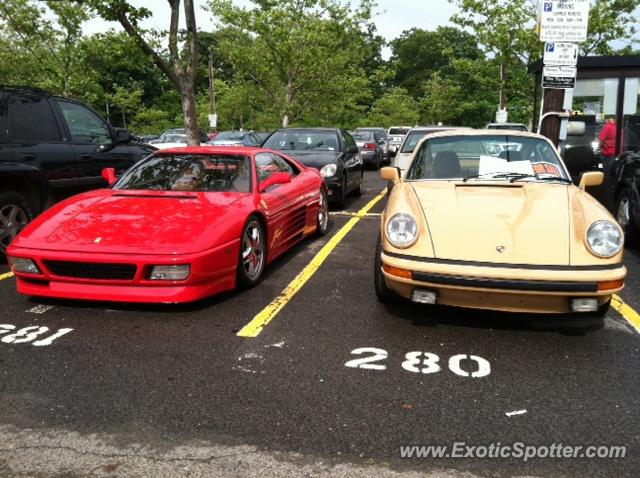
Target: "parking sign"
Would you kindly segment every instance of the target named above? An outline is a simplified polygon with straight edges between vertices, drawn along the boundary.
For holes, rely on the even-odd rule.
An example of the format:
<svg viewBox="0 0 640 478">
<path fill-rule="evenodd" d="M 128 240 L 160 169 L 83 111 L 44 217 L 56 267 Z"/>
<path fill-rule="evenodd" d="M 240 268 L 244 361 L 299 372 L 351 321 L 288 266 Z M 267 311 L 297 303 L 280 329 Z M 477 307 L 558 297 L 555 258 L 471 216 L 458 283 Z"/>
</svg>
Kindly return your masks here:
<svg viewBox="0 0 640 478">
<path fill-rule="evenodd" d="M 540 40 L 547 42 L 584 42 L 587 38 L 589 14 L 590 3 L 589 0 L 545 0 L 540 2 L 538 26 L 540 34 Z"/>
</svg>

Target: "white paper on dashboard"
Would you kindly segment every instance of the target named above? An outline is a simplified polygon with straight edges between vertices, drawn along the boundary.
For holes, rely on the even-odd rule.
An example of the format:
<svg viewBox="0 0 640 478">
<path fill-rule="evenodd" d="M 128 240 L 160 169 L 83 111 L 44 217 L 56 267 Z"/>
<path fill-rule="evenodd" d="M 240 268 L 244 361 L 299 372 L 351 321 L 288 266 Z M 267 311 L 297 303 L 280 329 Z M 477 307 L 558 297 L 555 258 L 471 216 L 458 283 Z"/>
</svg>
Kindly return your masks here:
<svg viewBox="0 0 640 478">
<path fill-rule="evenodd" d="M 506 159 L 490 156 L 480 156 L 479 171 L 478 175 L 489 175 L 495 173 L 510 173 L 534 175 L 532 164 L 530 161 L 507 161 Z"/>
</svg>

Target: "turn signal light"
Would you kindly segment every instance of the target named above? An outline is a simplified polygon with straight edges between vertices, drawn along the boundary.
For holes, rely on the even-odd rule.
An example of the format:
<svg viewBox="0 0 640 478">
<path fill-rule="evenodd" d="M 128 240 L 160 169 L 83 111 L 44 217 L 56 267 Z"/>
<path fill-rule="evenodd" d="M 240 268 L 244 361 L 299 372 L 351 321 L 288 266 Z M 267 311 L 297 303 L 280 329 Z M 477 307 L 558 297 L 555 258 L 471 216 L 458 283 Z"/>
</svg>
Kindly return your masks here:
<svg viewBox="0 0 640 478">
<path fill-rule="evenodd" d="M 412 279 L 412 272 L 408 270 L 398 268 L 384 264 L 383 269 L 387 274 L 407 279 Z"/>
<path fill-rule="evenodd" d="M 616 290 L 622 288 L 624 285 L 624 279 L 620 279 L 620 280 L 601 282 L 598 285 L 598 291 Z"/>
</svg>

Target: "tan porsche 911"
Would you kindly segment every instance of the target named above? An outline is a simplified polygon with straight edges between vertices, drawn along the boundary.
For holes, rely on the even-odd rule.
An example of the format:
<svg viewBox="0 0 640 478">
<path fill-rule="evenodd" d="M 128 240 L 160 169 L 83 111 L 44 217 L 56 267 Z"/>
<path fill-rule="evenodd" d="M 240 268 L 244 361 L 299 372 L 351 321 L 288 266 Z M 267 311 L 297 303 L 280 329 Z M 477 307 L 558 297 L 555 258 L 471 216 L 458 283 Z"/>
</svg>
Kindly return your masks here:
<svg viewBox="0 0 640 478">
<path fill-rule="evenodd" d="M 384 179 L 395 183 L 381 221 L 381 236 L 376 253 L 375 288 L 380 301 L 392 301 L 400 296 L 421 304 L 441 304 L 460 307 L 531 313 L 579 313 L 600 318 L 607 312 L 613 295 L 622 290 L 627 271 L 622 263 L 623 233 L 614 219 L 584 188 L 602 184 L 603 174 L 599 172 L 584 173 L 579 188 L 573 185 L 567 170 L 552 143 L 542 136 L 511 131 L 469 131 L 445 132 L 427 136 L 416 148 L 413 160 L 403 179 L 396 168 L 384 168 L 381 173 Z"/>
</svg>

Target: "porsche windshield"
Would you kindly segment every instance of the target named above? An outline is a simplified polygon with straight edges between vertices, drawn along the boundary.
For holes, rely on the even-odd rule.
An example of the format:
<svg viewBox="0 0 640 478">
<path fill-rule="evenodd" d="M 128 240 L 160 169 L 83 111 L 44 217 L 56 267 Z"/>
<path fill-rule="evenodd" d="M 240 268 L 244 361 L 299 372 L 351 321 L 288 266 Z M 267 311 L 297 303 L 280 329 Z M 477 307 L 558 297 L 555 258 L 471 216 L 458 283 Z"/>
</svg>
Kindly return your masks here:
<svg viewBox="0 0 640 478">
<path fill-rule="evenodd" d="M 114 189 L 125 190 L 187 191 L 200 192 L 251 192 L 251 171 L 249 158 L 244 156 L 208 155 L 162 155 L 152 157 L 139 163 L 122 176 L 120 180 L 115 184 Z"/>
<path fill-rule="evenodd" d="M 402 148 L 401 153 L 412 153 L 419 142 L 423 138 L 428 134 L 438 133 L 436 132 L 444 131 L 444 129 L 434 129 L 430 130 L 412 130 L 407 136 L 403 144 Z"/>
<path fill-rule="evenodd" d="M 479 135 L 477 136 L 453 136 L 430 139 L 423 143 L 416 155 L 407 175 L 407 180 L 458 180 L 471 181 L 475 180 L 490 181 L 554 181 L 569 183 L 570 179 L 556 152 L 548 142 L 542 139 L 528 137 L 496 135 Z"/>
</svg>

